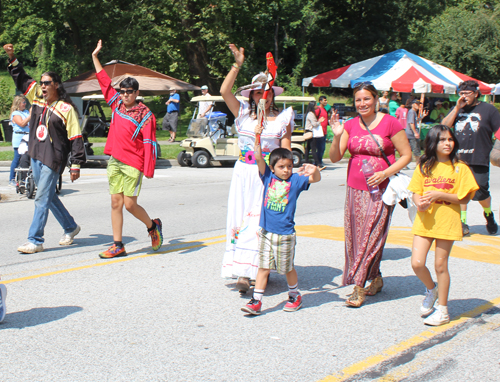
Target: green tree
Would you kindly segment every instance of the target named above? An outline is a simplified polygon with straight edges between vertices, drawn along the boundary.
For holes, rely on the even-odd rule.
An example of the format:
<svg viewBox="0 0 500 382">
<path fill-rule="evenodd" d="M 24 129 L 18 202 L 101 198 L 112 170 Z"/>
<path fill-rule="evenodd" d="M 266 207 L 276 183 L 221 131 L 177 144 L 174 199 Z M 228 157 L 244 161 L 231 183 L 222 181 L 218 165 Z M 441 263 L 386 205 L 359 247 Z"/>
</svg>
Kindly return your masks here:
<svg viewBox="0 0 500 382">
<path fill-rule="evenodd" d="M 432 20 L 429 25 L 424 39 L 427 49 L 423 53 L 429 58 L 441 64 L 468 75 L 486 82 L 497 83 L 500 78 L 500 15 L 499 8 L 495 7 L 495 3 L 489 2 L 486 7 L 478 1 L 471 1 L 446 9 L 443 13 Z"/>
</svg>

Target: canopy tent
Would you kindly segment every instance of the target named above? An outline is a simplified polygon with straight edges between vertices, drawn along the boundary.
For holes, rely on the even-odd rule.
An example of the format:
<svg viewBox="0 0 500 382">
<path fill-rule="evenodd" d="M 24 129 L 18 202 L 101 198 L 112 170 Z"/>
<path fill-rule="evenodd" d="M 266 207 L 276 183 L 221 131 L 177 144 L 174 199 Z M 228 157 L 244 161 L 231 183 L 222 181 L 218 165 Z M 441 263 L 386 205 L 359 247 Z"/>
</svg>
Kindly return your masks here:
<svg viewBox="0 0 500 382">
<path fill-rule="evenodd" d="M 379 91 L 391 90 L 398 92 L 439 93 L 452 94 L 456 93 L 458 84 L 463 81 L 475 79 L 402 49 L 395 51 L 321 74 L 303 79 L 302 86 L 328 87 L 351 88 L 358 82 L 370 82 Z M 482 94 L 491 94 L 493 86 L 477 80 Z"/>
<path fill-rule="evenodd" d="M 500 93 L 500 83 L 499 83 L 495 85 L 493 85 L 493 89 L 491 94 L 495 95 L 499 95 Z"/>
<path fill-rule="evenodd" d="M 152 70 L 145 67 L 118 60 L 114 60 L 105 64 L 103 68 L 111 79 L 113 87 L 118 87 L 121 81 L 127 77 L 134 77 L 139 83 L 140 94 L 144 96 L 166 94 L 172 89 L 179 91 L 189 91 L 200 90 L 199 87 Z M 101 92 L 94 69 L 70 79 L 63 83 L 68 94 L 72 96 L 81 96 L 95 94 Z"/>
</svg>

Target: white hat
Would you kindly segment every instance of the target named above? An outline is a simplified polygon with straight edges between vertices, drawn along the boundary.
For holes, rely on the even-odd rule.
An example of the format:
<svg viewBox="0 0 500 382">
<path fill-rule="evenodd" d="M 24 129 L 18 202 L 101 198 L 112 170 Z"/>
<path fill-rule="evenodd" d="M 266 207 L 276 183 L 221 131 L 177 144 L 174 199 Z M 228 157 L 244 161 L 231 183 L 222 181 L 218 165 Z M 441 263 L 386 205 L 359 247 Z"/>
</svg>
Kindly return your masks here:
<svg viewBox="0 0 500 382">
<path fill-rule="evenodd" d="M 208 90 L 208 86 L 207 85 L 203 85 L 203 87 L 202 85 L 200 89 L 203 90 Z"/>
<path fill-rule="evenodd" d="M 241 95 L 245 97 L 249 97 L 251 90 L 258 90 L 263 89 L 267 81 L 267 75 L 261 72 L 253 77 L 251 85 L 244 86 L 236 91 L 237 94 L 240 89 L 241 91 Z M 283 93 L 284 89 L 282 87 L 274 86 L 273 87 L 274 96 L 277 96 Z"/>
<path fill-rule="evenodd" d="M 442 106 L 443 102 L 438 100 L 438 102 L 437 100 L 434 104 L 436 105 L 441 104 Z"/>
</svg>

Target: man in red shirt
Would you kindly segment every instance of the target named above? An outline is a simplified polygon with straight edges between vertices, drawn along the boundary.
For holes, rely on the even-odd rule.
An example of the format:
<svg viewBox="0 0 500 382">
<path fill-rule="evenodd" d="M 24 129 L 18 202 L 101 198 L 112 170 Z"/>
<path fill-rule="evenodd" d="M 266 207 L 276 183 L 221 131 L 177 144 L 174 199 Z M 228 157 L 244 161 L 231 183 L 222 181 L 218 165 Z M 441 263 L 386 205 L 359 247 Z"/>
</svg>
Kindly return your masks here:
<svg viewBox="0 0 500 382">
<path fill-rule="evenodd" d="M 325 167 L 323 163 L 323 158 L 326 146 L 326 141 L 328 121 L 328 113 L 325 107 L 328 104 L 326 96 L 319 96 L 319 107 L 316 112 L 318 120 L 322 117 L 324 118 L 321 124 L 323 130 L 324 136 L 318 139 L 317 144 L 317 149 L 319 158 L 321 162 L 319 165 L 320 169 L 324 169 Z"/>
<path fill-rule="evenodd" d="M 119 94 L 112 86 L 110 78 L 103 69 L 97 56 L 102 47 L 102 42 L 100 39 L 92 55 L 92 59 L 96 70 L 96 75 L 105 99 L 112 109 L 112 120 L 105 148 L 104 153 L 111 156 L 107 169 L 112 211 L 111 212 L 114 244 L 107 250 L 98 255 L 102 258 L 111 258 L 127 255 L 122 240 L 123 216 L 123 206 L 138 219 L 146 225 L 148 233 L 151 238 L 153 250 L 158 250 L 161 246 L 163 241 L 162 230 L 162 223 L 160 219 L 151 219 L 143 207 L 137 204 L 137 200 L 142 183 L 143 174 L 148 178 L 153 178 L 156 160 L 156 121 L 152 112 L 142 103 L 137 102 L 136 99 L 139 94 L 139 83 L 134 78 L 128 77 L 121 82 Z"/>
</svg>

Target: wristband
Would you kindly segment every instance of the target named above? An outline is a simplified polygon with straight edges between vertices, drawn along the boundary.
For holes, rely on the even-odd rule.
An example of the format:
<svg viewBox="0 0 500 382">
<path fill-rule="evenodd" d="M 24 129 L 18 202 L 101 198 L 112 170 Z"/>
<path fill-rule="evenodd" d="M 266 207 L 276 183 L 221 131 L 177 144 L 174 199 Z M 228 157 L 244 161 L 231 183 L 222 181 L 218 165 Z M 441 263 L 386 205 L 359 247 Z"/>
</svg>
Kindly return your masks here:
<svg viewBox="0 0 500 382">
<path fill-rule="evenodd" d="M 232 66 L 234 68 L 237 70 L 241 69 L 240 68 L 236 63 L 233 63 Z"/>
</svg>

